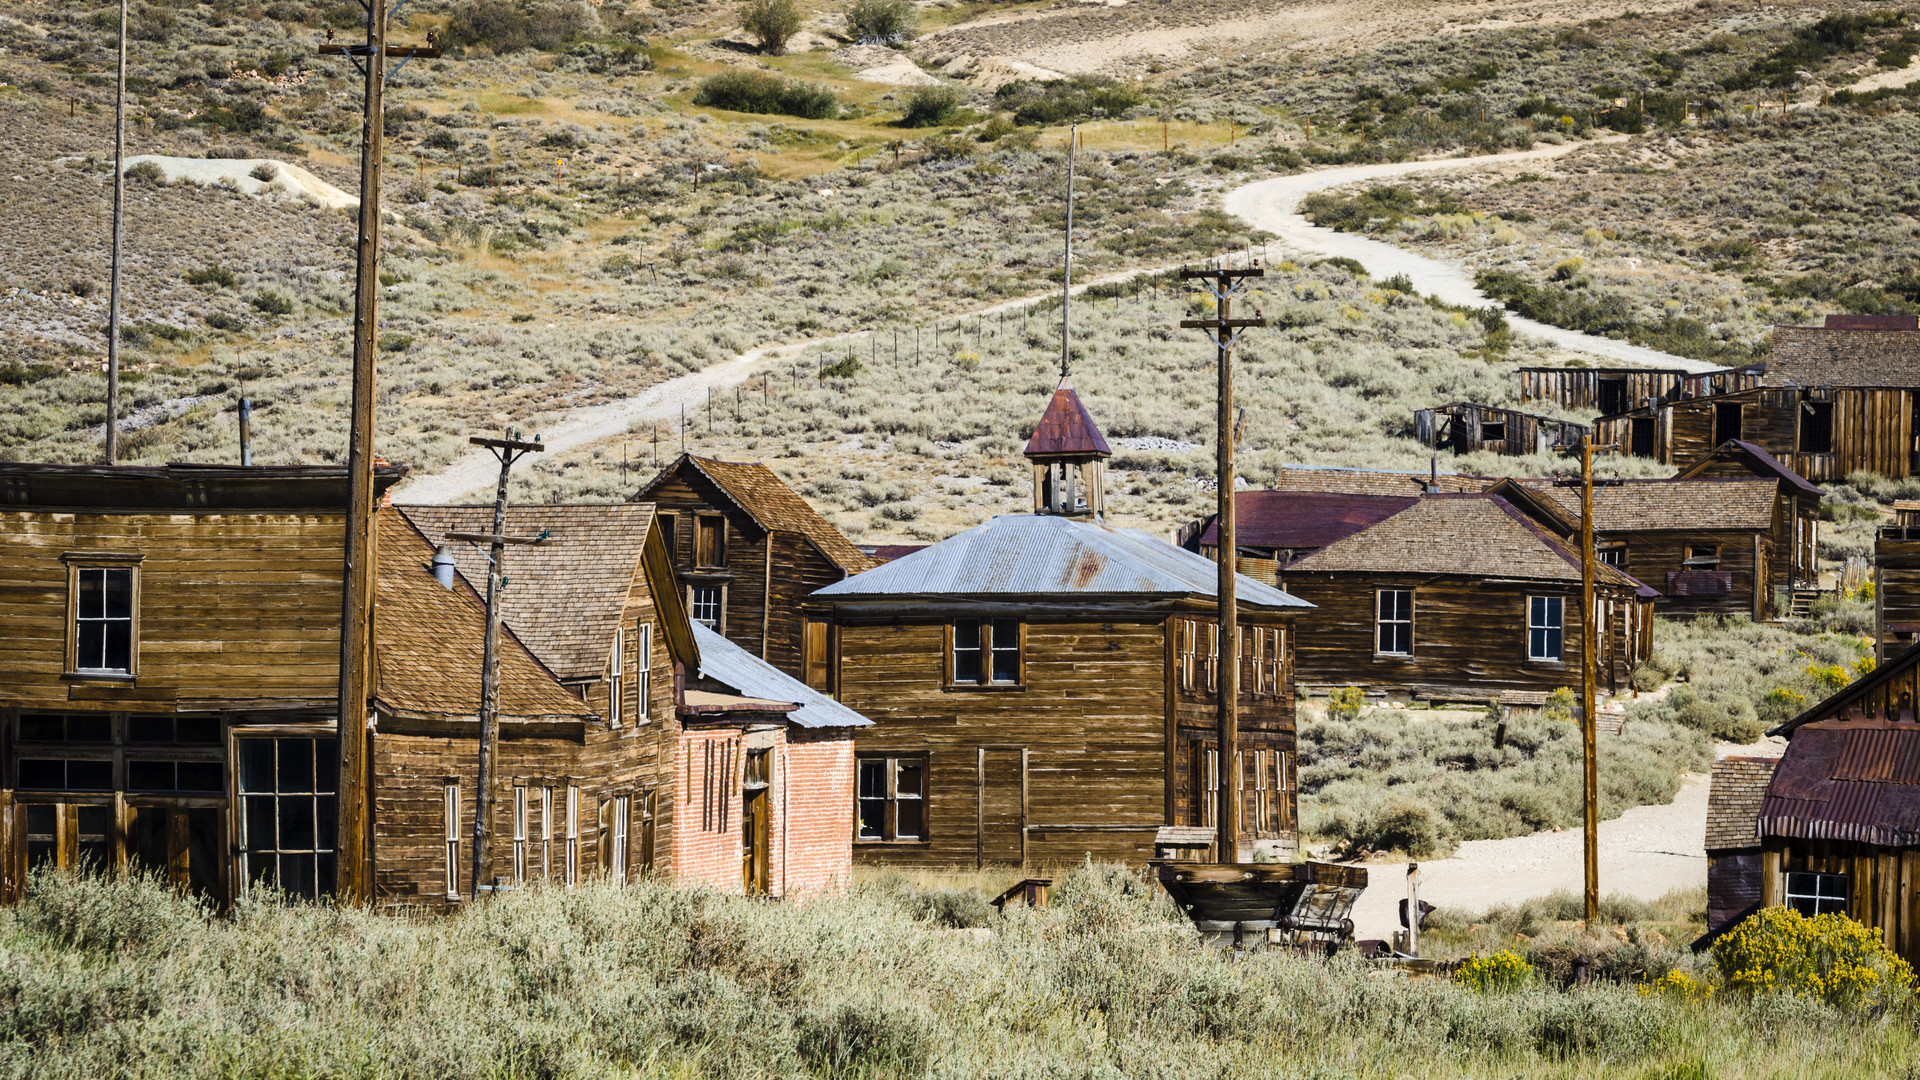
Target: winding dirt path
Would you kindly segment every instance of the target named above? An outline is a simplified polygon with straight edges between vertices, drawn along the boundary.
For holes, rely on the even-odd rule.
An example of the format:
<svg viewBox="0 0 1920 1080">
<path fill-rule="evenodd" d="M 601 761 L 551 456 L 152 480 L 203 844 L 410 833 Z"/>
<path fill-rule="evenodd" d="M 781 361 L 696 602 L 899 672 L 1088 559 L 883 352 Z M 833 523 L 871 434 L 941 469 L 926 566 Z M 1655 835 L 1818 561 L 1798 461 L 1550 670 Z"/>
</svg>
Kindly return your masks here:
<svg viewBox="0 0 1920 1080">
<path fill-rule="evenodd" d="M 1501 154 L 1335 168 L 1253 182 L 1225 193 L 1225 210 L 1278 237 L 1274 245 L 1299 256 L 1355 258 L 1377 279 L 1403 274 L 1422 292 L 1452 304 L 1494 307 L 1460 267 L 1369 238 L 1318 228 L 1297 211 L 1306 195 L 1344 185 L 1438 171 L 1497 167 L 1551 159 L 1593 143 L 1551 145 Z M 580 408 L 541 428 L 549 452 L 564 452 L 625 433 L 633 422 L 677 417 L 682 406 L 703 402 L 708 389 L 723 390 L 746 380 L 763 361 L 792 357 L 811 347 L 866 339 L 873 331 L 858 331 L 829 337 L 761 346 L 701 370 L 656 385 L 621 401 Z M 451 502 L 488 488 L 497 478 L 497 462 L 487 451 L 478 449 L 460 456 L 438 472 L 413 476 L 395 490 L 396 501 L 430 504 Z M 1705 371 L 1717 366 L 1510 315 L 1507 319 L 1516 332 L 1546 339 L 1561 347 L 1622 363 Z M 1075 291 L 1172 269 L 1178 263 L 1144 267 L 1093 277 L 1074 287 Z M 1024 308 L 1053 297 L 1050 291 L 998 303 L 954 316 L 958 319 Z"/>
</svg>

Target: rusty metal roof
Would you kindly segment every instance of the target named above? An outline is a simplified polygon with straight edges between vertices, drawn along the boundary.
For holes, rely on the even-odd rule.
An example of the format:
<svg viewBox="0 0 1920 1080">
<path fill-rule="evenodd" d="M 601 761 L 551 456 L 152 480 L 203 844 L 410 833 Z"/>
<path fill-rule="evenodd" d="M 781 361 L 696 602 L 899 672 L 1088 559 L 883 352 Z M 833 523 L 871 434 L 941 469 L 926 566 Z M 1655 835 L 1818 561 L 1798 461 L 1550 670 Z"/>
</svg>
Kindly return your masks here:
<svg viewBox="0 0 1920 1080">
<path fill-rule="evenodd" d="M 1417 502 L 1417 496 L 1360 495 L 1333 492 L 1267 490 L 1235 493 L 1236 546 L 1294 550 L 1324 547 L 1387 518 Z M 1218 517 L 1208 523 L 1198 542 L 1205 547 L 1218 545 Z"/>
<path fill-rule="evenodd" d="M 1816 720 L 1795 730 L 1765 795 L 1758 821 L 1759 835 L 1850 841 L 1893 847 L 1920 846 L 1920 724 L 1913 720 L 1859 719 Z"/>
<path fill-rule="evenodd" d="M 1111 449 L 1092 417 L 1078 397 L 1067 379 L 1063 377 L 1023 452 L 1028 457 L 1041 457 L 1075 455 L 1111 456 Z"/>
<path fill-rule="evenodd" d="M 996 518 L 950 538 L 814 592 L 813 596 L 838 600 L 874 596 L 1177 596 L 1216 597 L 1218 568 L 1214 561 L 1138 531 L 1050 515 L 1009 515 Z M 1242 603 L 1260 607 L 1305 609 L 1312 604 L 1241 574 L 1237 594 Z"/>
<path fill-rule="evenodd" d="M 699 677 L 717 682 L 731 688 L 747 698 L 785 703 L 794 708 L 786 717 L 787 722 L 808 728 L 846 728 L 871 726 L 870 719 L 784 673 L 702 624 L 693 623 L 693 632 L 700 654 Z"/>
</svg>

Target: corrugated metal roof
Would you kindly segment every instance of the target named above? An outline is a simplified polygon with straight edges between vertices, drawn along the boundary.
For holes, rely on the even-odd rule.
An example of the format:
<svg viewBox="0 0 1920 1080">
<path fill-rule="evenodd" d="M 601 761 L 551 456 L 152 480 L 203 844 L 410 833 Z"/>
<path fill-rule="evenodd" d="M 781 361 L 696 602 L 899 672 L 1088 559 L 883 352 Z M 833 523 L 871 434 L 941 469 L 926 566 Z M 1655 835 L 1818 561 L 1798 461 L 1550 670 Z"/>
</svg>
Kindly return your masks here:
<svg viewBox="0 0 1920 1080">
<path fill-rule="evenodd" d="M 1035 595 L 1120 596 L 1129 594 L 1215 596 L 1218 570 L 1214 561 L 1141 532 L 1051 515 L 1013 515 L 998 517 L 965 532 L 815 592 L 818 597 Z M 1241 574 L 1236 593 L 1242 603 L 1269 608 L 1309 608 L 1313 605 Z"/>
<path fill-rule="evenodd" d="M 788 722 L 808 728 L 864 727 L 873 724 L 870 719 L 786 674 L 705 626 L 696 622 L 692 627 L 700 656 L 699 677 L 721 683 L 748 697 L 796 704 L 800 707 L 787 715 Z"/>
<path fill-rule="evenodd" d="M 1046 456 L 1091 454 L 1109 457 L 1111 449 L 1097 425 L 1067 379 L 1063 377 L 1023 452 L 1026 456 Z"/>
<path fill-rule="evenodd" d="M 1920 723 L 1879 719 L 1849 719 L 1812 722 L 1795 730 L 1763 800 L 1758 825 L 1762 835 L 1852 841 L 1892 847 L 1920 846 Z"/>
<path fill-rule="evenodd" d="M 1418 500 L 1414 493 L 1403 496 L 1367 495 L 1332 492 L 1269 490 L 1235 493 L 1236 546 L 1286 549 L 1321 548 L 1398 513 Z M 1217 518 L 1209 523 L 1198 542 L 1206 547 L 1218 545 Z"/>
</svg>

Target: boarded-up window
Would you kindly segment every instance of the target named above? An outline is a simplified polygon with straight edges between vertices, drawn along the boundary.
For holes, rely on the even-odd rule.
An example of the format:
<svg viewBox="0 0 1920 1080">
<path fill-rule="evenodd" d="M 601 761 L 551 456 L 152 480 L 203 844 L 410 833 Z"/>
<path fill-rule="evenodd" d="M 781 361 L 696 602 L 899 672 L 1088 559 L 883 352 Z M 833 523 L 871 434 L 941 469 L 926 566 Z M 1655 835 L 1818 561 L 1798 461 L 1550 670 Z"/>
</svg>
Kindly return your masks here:
<svg viewBox="0 0 1920 1080">
<path fill-rule="evenodd" d="M 858 759 L 857 778 L 856 841 L 914 841 L 926 839 L 927 759 L 925 755 L 863 756 Z"/>
<path fill-rule="evenodd" d="M 811 688 L 832 694 L 834 688 L 832 682 L 833 669 L 831 649 L 832 627 L 827 622 L 809 621 L 804 626 L 804 675 L 806 684 Z"/>
<path fill-rule="evenodd" d="M 1833 402 L 1805 402 L 1801 409 L 1800 450 L 1804 453 L 1830 453 L 1833 448 Z"/>
<path fill-rule="evenodd" d="M 1381 589 L 1376 592 L 1376 653 L 1383 655 L 1411 656 L 1414 648 L 1414 591 L 1409 589 Z"/>
<path fill-rule="evenodd" d="M 1534 596 L 1528 598 L 1528 659 L 1538 661 L 1558 661 L 1562 658 L 1563 638 L 1563 598 Z"/>
<path fill-rule="evenodd" d="M 725 566 L 725 518 L 715 515 L 702 515 L 695 518 L 694 553 L 694 565 L 699 568 L 717 568 Z"/>
</svg>

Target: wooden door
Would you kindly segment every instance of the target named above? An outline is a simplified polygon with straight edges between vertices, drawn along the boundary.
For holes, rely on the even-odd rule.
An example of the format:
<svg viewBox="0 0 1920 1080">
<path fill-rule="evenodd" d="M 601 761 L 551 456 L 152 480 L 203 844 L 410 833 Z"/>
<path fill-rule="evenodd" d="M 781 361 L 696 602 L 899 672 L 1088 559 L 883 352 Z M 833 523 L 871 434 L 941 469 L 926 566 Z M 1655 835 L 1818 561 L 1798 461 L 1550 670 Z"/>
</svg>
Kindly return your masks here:
<svg viewBox="0 0 1920 1080">
<path fill-rule="evenodd" d="M 1024 746 L 980 746 L 977 761 L 977 842 L 976 865 L 1001 864 L 1024 865 L 1026 860 L 1027 792 L 1028 751 Z"/>
<path fill-rule="evenodd" d="M 128 806 L 125 846 L 129 868 L 155 873 L 175 887 L 212 899 L 222 898 L 225 842 L 224 811 L 214 807 Z"/>
<path fill-rule="evenodd" d="M 770 879 L 770 749 L 748 750 L 745 767 L 742 807 L 742 864 L 743 882 L 747 896 L 768 896 Z"/>
</svg>

